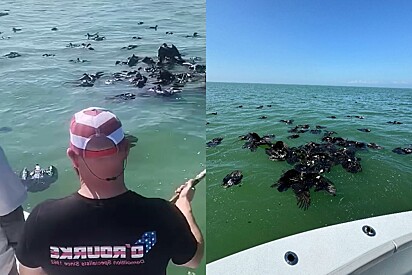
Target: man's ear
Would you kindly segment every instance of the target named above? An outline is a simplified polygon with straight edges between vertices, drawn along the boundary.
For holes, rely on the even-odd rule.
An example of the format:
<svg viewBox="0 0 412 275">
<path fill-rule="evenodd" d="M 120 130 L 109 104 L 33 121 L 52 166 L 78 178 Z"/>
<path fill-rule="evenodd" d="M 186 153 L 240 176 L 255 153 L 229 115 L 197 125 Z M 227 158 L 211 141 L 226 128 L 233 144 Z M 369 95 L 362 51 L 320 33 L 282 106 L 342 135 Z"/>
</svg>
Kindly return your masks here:
<svg viewBox="0 0 412 275">
<path fill-rule="evenodd" d="M 79 165 L 78 160 L 78 155 L 70 148 L 68 148 L 67 151 L 67 156 L 69 157 L 72 162 L 74 168 L 78 168 Z"/>
<path fill-rule="evenodd" d="M 125 152 L 126 150 L 126 158 L 127 158 L 130 151 L 130 142 L 131 141 L 127 140 L 126 145 Z"/>
</svg>

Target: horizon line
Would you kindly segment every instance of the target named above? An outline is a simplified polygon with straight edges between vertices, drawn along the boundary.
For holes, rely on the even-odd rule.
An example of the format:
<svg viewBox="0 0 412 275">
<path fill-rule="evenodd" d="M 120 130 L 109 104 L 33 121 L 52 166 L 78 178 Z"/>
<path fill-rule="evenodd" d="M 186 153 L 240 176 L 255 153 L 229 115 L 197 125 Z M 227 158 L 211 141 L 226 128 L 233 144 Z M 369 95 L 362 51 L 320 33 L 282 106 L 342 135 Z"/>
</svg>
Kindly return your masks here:
<svg viewBox="0 0 412 275">
<path fill-rule="evenodd" d="M 365 88 L 381 88 L 400 89 L 412 89 L 412 87 L 394 87 L 374 86 L 363 86 L 343 85 L 337 85 L 317 84 L 299 84 L 283 83 L 279 83 L 251 82 L 236 82 L 230 81 L 226 82 L 222 81 L 207 81 L 206 79 L 206 88 L 208 82 L 221 83 L 241 84 L 257 84 L 276 85 L 286 85 L 305 86 L 321 86 L 340 87 L 346 87 Z"/>
</svg>

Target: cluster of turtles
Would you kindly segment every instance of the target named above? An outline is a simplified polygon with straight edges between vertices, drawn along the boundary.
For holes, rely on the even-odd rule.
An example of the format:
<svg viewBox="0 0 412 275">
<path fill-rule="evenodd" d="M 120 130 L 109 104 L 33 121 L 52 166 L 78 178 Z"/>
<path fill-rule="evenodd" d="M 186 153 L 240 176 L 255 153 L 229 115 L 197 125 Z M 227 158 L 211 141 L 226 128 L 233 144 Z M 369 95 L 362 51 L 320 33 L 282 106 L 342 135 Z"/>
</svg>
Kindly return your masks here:
<svg viewBox="0 0 412 275">
<path fill-rule="evenodd" d="M 379 150 L 384 148 L 375 143 L 368 143 L 351 140 L 336 136 L 337 132 L 325 130 L 326 127 L 319 125 L 312 127 L 308 124 L 291 126 L 291 128 L 287 131 L 294 134 L 287 138 L 298 138 L 301 133 L 323 134 L 320 143 L 313 142 L 309 142 L 296 147 L 291 147 L 284 141 L 273 141 L 276 135 L 271 135 L 261 136 L 254 131 L 238 137 L 245 142 L 243 148 L 248 149 L 252 152 L 256 152 L 259 147 L 263 148 L 270 161 L 284 161 L 293 166 L 293 168 L 283 173 L 279 179 L 270 186 L 281 192 L 291 189 L 296 197 L 298 207 L 302 209 L 307 210 L 311 203 L 310 190 L 319 191 L 324 191 L 333 196 L 336 196 L 336 188 L 332 182 L 324 175 L 331 171 L 332 167 L 340 165 L 345 170 L 350 173 L 357 173 L 362 171 L 361 158 L 356 156 L 357 151 L 370 149 Z M 223 187 L 227 188 L 241 183 L 244 174 L 239 170 L 235 170 L 224 177 L 222 184 Z M 399 147 L 392 150 L 395 154 L 412 154 L 412 143 L 409 147 L 403 148 Z M 215 147 L 222 143 L 223 137 L 217 137 L 206 143 L 207 147 Z M 294 120 L 279 120 L 288 125 L 292 125 Z M 389 121 L 390 124 L 403 124 L 398 121 Z M 370 129 L 357 129 L 364 132 L 370 132 Z M 355 118 L 363 119 L 365 117 L 359 116 Z M 218 115 L 214 112 L 209 115 Z"/>
<path fill-rule="evenodd" d="M 112 73 L 99 72 L 95 73 L 85 73 L 78 79 L 74 81 L 75 85 L 81 87 L 94 87 L 102 78 L 102 84 L 107 85 L 113 85 L 119 83 L 126 83 L 137 88 L 136 91 L 139 96 L 156 96 L 169 97 L 181 92 L 186 83 L 191 82 L 197 82 L 204 83 L 206 80 L 206 66 L 201 57 L 193 57 L 186 60 L 175 45 L 164 43 L 157 49 L 157 56 L 147 57 L 149 56 L 141 57 L 135 54 L 130 55 L 126 60 L 120 60 L 114 61 L 114 65 L 125 66 L 126 68 L 118 72 Z M 68 48 L 80 48 L 92 51 L 96 49 L 91 43 L 108 40 L 108 37 L 95 33 L 87 33 L 84 35 L 87 41 L 80 43 L 70 43 L 65 46 Z M 105 99 L 124 100 L 131 100 L 136 98 L 136 94 L 130 93 L 123 93 L 110 97 Z M 121 48 L 120 50 L 132 51 L 139 47 L 139 45 L 133 44 Z M 3 56 L 6 58 L 15 58 L 23 56 L 17 52 L 11 52 Z M 90 61 L 78 58 L 69 60 L 72 63 L 85 63 Z M 190 35 L 185 35 L 186 38 L 196 38 L 201 36 L 196 32 Z M 146 27 L 158 32 L 159 25 Z M 56 54 L 44 53 L 42 57 L 52 57 Z M 15 33 L 23 29 L 14 27 L 11 29 Z M 130 39 L 137 40 L 143 39 L 139 36 L 134 36 Z M 58 31 L 58 27 L 53 27 L 50 31 Z M 167 31 L 166 35 L 173 35 L 173 32 Z M 142 25 L 145 23 L 141 21 L 136 25 Z M 1 14 L 4 16 L 9 14 L 8 13 Z"/>
</svg>

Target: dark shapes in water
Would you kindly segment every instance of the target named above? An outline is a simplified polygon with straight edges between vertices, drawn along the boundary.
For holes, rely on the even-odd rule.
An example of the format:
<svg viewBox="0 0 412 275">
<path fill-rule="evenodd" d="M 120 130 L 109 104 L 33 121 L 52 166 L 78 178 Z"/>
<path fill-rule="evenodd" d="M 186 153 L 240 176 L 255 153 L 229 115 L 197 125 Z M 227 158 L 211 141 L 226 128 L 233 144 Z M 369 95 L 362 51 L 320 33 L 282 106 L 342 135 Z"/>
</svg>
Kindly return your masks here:
<svg viewBox="0 0 412 275">
<path fill-rule="evenodd" d="M 195 37 L 199 37 L 198 33 L 196 32 L 195 32 L 191 35 L 186 35 L 186 38 Z"/>
<path fill-rule="evenodd" d="M 134 66 L 138 63 L 138 57 L 133 54 L 132 56 L 128 58 L 127 65 L 131 67 Z"/>
<path fill-rule="evenodd" d="M 338 134 L 334 131 L 326 131 L 324 134 L 325 138 L 326 136 L 330 136 L 334 134 Z"/>
<path fill-rule="evenodd" d="M 77 48 L 82 46 L 79 44 L 74 44 L 70 42 L 68 45 L 65 46 L 68 48 Z"/>
<path fill-rule="evenodd" d="M 294 169 L 285 172 L 277 182 L 270 187 L 277 187 L 280 192 L 286 191 L 290 187 L 295 194 L 299 208 L 306 209 L 310 206 L 310 189 L 314 188 L 315 192 L 323 190 L 332 195 L 336 195 L 336 190 L 331 181 L 322 176 L 323 173 L 330 172 L 333 166 L 340 165 L 349 173 L 357 173 L 362 171 L 361 159 L 356 156 L 356 152 L 370 147 L 381 148 L 377 145 L 372 143 L 369 145 L 363 142 L 353 141 L 338 137 L 332 137 L 333 132 L 330 132 L 322 138 L 323 143 L 310 142 L 298 147 L 288 148 L 286 144 L 281 141 L 271 145 L 265 151 L 270 160 L 276 160 L 281 161 L 286 160 L 289 164 L 294 165 Z M 343 147 L 338 149 L 337 145 Z M 404 151 L 400 148 L 398 152 Z M 412 154 L 412 146 L 410 150 Z"/>
<path fill-rule="evenodd" d="M 25 186 L 28 192 L 38 192 L 43 191 L 50 187 L 51 184 L 58 180 L 58 171 L 56 167 L 50 166 L 46 169 L 41 169 L 37 163 L 36 168 L 30 171 L 25 167 L 20 173 L 20 178 L 22 182 Z"/>
<path fill-rule="evenodd" d="M 92 87 L 94 86 L 94 82 L 91 82 L 87 80 L 82 80 L 80 84 L 77 86 L 84 87 Z"/>
<path fill-rule="evenodd" d="M 130 147 L 131 148 L 135 147 L 138 140 L 138 138 L 137 137 L 130 134 L 124 134 L 125 138 L 129 141 Z"/>
<path fill-rule="evenodd" d="M 166 70 L 161 70 L 157 78 L 158 80 L 159 81 L 154 84 L 159 84 L 168 85 L 172 83 L 175 79 L 175 75 Z"/>
<path fill-rule="evenodd" d="M 323 142 L 326 142 L 336 144 L 342 142 L 344 142 L 344 139 L 340 137 L 332 137 L 329 135 L 325 135 L 322 139 Z"/>
<path fill-rule="evenodd" d="M 359 115 L 355 116 L 355 118 L 361 119 L 365 119 L 364 118 L 363 116 L 357 116 Z"/>
<path fill-rule="evenodd" d="M 261 109 L 265 106 L 261 105 L 256 108 L 257 109 Z"/>
<path fill-rule="evenodd" d="M 144 57 L 142 61 L 144 63 L 148 65 L 154 65 L 155 63 L 155 62 L 152 58 L 148 57 Z"/>
<path fill-rule="evenodd" d="M 44 57 L 52 57 L 56 55 L 54 54 L 46 54 L 48 53 L 41 55 Z"/>
<path fill-rule="evenodd" d="M 287 150 L 286 162 L 291 165 L 298 163 L 300 160 L 301 159 L 305 158 L 304 157 L 305 152 L 299 148 L 293 147 Z"/>
<path fill-rule="evenodd" d="M 395 120 L 396 121 L 389 121 L 386 123 L 391 124 L 395 124 L 399 125 L 400 124 L 404 124 L 400 122 Z"/>
<path fill-rule="evenodd" d="M 189 58 L 190 62 L 194 63 L 198 61 L 201 61 L 203 59 L 200 57 L 191 57 Z"/>
<path fill-rule="evenodd" d="M 13 27 L 12 30 L 14 33 L 15 33 L 22 30 L 21 28 L 17 28 Z"/>
<path fill-rule="evenodd" d="M 113 97 L 106 97 L 106 99 L 111 99 L 127 101 L 128 100 L 132 100 L 136 98 L 136 95 L 131 93 L 121 93 L 123 94 L 116 95 Z"/>
<path fill-rule="evenodd" d="M 53 31 L 57 31 L 59 29 L 56 27 L 54 27 L 50 30 Z"/>
<path fill-rule="evenodd" d="M 93 40 L 96 41 L 102 41 L 106 39 L 104 36 L 100 36 L 98 35 L 94 37 Z"/>
<path fill-rule="evenodd" d="M 147 77 L 143 76 L 142 75 L 142 79 L 140 79 L 136 82 L 135 86 L 139 88 L 143 88 L 145 85 L 147 81 Z"/>
<path fill-rule="evenodd" d="M 330 157 L 329 153 L 327 152 L 320 152 L 318 153 L 310 154 L 306 155 L 302 155 L 300 156 L 301 158 L 299 162 L 294 166 L 294 169 L 300 172 L 322 174 L 320 173 L 330 172 L 331 168 L 334 164 L 333 160 Z M 307 153 L 305 151 L 300 151 L 299 153 L 303 154 Z"/>
<path fill-rule="evenodd" d="M 217 115 L 217 112 L 211 112 L 213 113 L 209 113 L 209 115 Z"/>
<path fill-rule="evenodd" d="M 121 49 L 131 50 L 134 49 L 138 47 L 138 45 L 129 45 L 126 47 L 122 47 Z"/>
<path fill-rule="evenodd" d="M 309 131 L 311 132 L 309 133 L 314 134 L 321 134 L 322 131 L 318 129 L 314 130 L 313 129 Z"/>
<path fill-rule="evenodd" d="M 93 82 L 98 79 L 105 74 L 103 73 L 105 72 L 96 72 L 96 74 L 90 74 L 84 73 L 82 77 L 78 80 L 82 80 L 91 81 Z"/>
<path fill-rule="evenodd" d="M 91 62 L 87 60 L 82 60 L 79 58 L 78 58 L 74 60 L 72 59 L 73 60 L 69 60 L 69 62 L 74 63 L 82 63 Z"/>
<path fill-rule="evenodd" d="M 407 154 L 411 154 L 412 152 L 412 147 L 406 148 L 396 147 L 398 148 L 393 149 L 392 152 L 394 152 L 394 153 L 403 155 Z"/>
<path fill-rule="evenodd" d="M 308 131 L 308 129 L 306 129 L 299 127 L 300 126 L 302 126 L 300 125 L 298 126 L 295 126 L 295 127 L 288 130 L 289 133 L 304 133 Z"/>
<path fill-rule="evenodd" d="M 94 50 L 93 46 L 92 48 L 90 43 L 86 44 L 87 43 L 78 44 L 74 44 L 70 42 L 67 46 L 66 44 L 66 47 L 71 48 L 78 48 L 83 47 L 84 49 L 93 50 Z"/>
<path fill-rule="evenodd" d="M 209 125 L 211 123 L 207 122 L 206 121 L 206 125 Z"/>
<path fill-rule="evenodd" d="M 316 129 L 324 129 L 328 127 L 324 126 L 316 125 Z"/>
<path fill-rule="evenodd" d="M 343 160 L 341 164 L 344 169 L 348 172 L 352 173 L 356 173 L 362 171 L 361 165 L 360 163 L 360 159 L 355 157 L 356 158 L 348 158 L 344 160 Z"/>
<path fill-rule="evenodd" d="M 345 141 L 345 146 L 348 147 L 355 148 L 356 150 L 359 149 L 365 149 L 367 148 L 367 144 L 363 142 L 354 141 L 348 140 Z"/>
<path fill-rule="evenodd" d="M 106 86 L 107 85 L 114 84 L 115 82 L 124 81 L 120 78 L 113 78 L 115 79 L 110 79 L 105 81 Z"/>
<path fill-rule="evenodd" d="M 171 35 L 173 35 L 173 32 L 171 32 L 167 31 L 166 34 Z"/>
<path fill-rule="evenodd" d="M 236 170 L 227 175 L 225 177 L 223 180 L 222 186 L 225 188 L 228 188 L 232 186 L 240 184 L 243 177 L 242 173 L 240 170 Z"/>
<path fill-rule="evenodd" d="M 244 105 L 239 105 L 238 108 L 242 108 L 243 106 Z"/>
<path fill-rule="evenodd" d="M 304 125 L 297 125 L 296 127 L 304 129 L 309 129 L 310 127 L 310 125 L 306 124 Z"/>
<path fill-rule="evenodd" d="M 191 64 L 193 65 L 189 66 L 189 70 L 199 73 L 205 73 L 206 71 L 206 65 L 198 64 Z"/>
<path fill-rule="evenodd" d="M 384 148 L 375 143 L 369 143 L 368 142 L 367 147 L 378 150 L 380 150 Z"/>
<path fill-rule="evenodd" d="M 84 87 L 90 87 L 94 86 L 95 81 L 105 74 L 102 72 L 98 72 L 95 74 L 90 74 L 84 73 L 82 77 L 79 80 L 82 82 L 77 86 Z"/>
<path fill-rule="evenodd" d="M 150 26 L 149 29 L 155 29 L 153 30 L 157 31 L 158 25 L 154 26 Z"/>
<path fill-rule="evenodd" d="M 265 105 L 268 107 L 272 107 L 272 105 Z"/>
<path fill-rule="evenodd" d="M 292 124 L 293 124 L 294 120 L 280 120 L 280 122 L 283 122 L 289 125 Z"/>
<path fill-rule="evenodd" d="M 173 63 L 183 63 L 184 61 L 182 58 L 180 53 L 176 47 L 172 44 L 170 48 L 166 43 L 164 43 L 159 47 L 158 52 L 158 57 L 159 63 L 162 63 L 166 61 Z"/>
<path fill-rule="evenodd" d="M 342 147 L 350 147 L 356 149 L 365 149 L 367 146 L 367 144 L 362 142 L 348 140 L 340 137 L 332 137 L 328 135 L 322 138 L 322 141 L 325 142 L 335 144 Z"/>
<path fill-rule="evenodd" d="M 9 13 L 7 12 L 0 12 L 0 17 L 9 15 Z"/>
<path fill-rule="evenodd" d="M 308 173 L 300 172 L 294 169 L 291 169 L 284 173 L 281 177 L 276 183 L 270 187 L 275 188 L 280 192 L 286 191 L 290 188 L 292 189 L 295 195 L 297 202 L 298 207 L 304 210 L 308 209 L 311 203 L 310 194 L 310 189 L 314 187 L 315 192 L 323 190 L 330 194 L 334 196 L 336 195 L 336 189 L 330 180 L 318 174 L 314 173 Z"/>
<path fill-rule="evenodd" d="M 336 119 L 336 116 L 329 116 L 326 118 Z"/>
<path fill-rule="evenodd" d="M 145 23 L 143 21 L 139 21 L 137 24 L 137 25 L 141 25 Z"/>
<path fill-rule="evenodd" d="M 149 92 L 153 92 L 156 94 L 154 95 L 164 96 L 168 97 L 181 92 L 183 90 L 179 89 L 176 89 L 172 87 L 167 89 L 163 89 L 160 84 L 156 86 L 149 89 L 148 90 Z"/>
<path fill-rule="evenodd" d="M 261 137 L 256 133 L 252 132 L 242 136 L 240 136 L 241 141 L 242 140 L 246 140 L 246 141 L 242 148 L 246 148 L 253 152 L 256 151 L 259 146 L 268 145 L 270 146 L 271 145 L 271 141 L 270 137 L 266 136 L 267 137 Z"/>
<path fill-rule="evenodd" d="M 310 192 L 309 188 L 305 183 L 302 178 L 300 173 L 293 169 L 284 173 L 281 177 L 275 184 L 271 185 L 272 188 L 277 188 L 278 192 L 283 192 L 291 188 L 296 196 L 297 202 L 298 207 L 307 210 L 310 205 Z"/>
<path fill-rule="evenodd" d="M 130 67 L 135 66 L 136 66 L 139 60 L 138 57 L 133 54 L 132 56 L 127 58 L 127 61 L 117 61 L 116 60 L 115 65 L 129 65 Z"/>
<path fill-rule="evenodd" d="M 297 134 L 294 134 L 287 137 L 289 139 L 295 139 L 301 137 Z"/>
<path fill-rule="evenodd" d="M 220 144 L 222 143 L 220 142 L 224 139 L 220 137 L 217 138 L 213 138 L 212 141 L 210 141 L 206 143 L 207 147 L 214 147 Z"/>
<path fill-rule="evenodd" d="M 329 143 L 323 144 L 319 144 L 311 142 L 303 146 L 299 147 L 298 155 L 300 159 L 300 163 L 309 168 L 309 171 L 315 171 L 318 173 L 329 172 L 332 166 L 340 164 L 349 172 L 354 173 L 361 171 L 360 158 L 357 158 L 355 155 L 356 150 L 366 148 L 366 144 L 354 141 L 349 141 L 341 139 L 346 147 L 341 149 L 337 149 L 334 144 Z"/>
<path fill-rule="evenodd" d="M 371 132 L 371 130 L 367 128 L 360 128 L 362 129 L 357 129 L 358 131 L 365 132 Z"/>
<path fill-rule="evenodd" d="M 336 189 L 332 182 L 328 179 L 319 175 L 314 175 L 312 174 L 314 178 L 314 182 L 315 192 L 322 191 L 322 190 L 333 196 L 336 196 Z"/>
<path fill-rule="evenodd" d="M 22 56 L 18 53 L 16 52 L 15 52 L 10 52 L 9 54 L 3 55 L 8 58 L 14 58 Z"/>
<path fill-rule="evenodd" d="M 266 116 L 263 116 L 259 117 L 259 119 L 266 119 L 268 117 Z"/>
<path fill-rule="evenodd" d="M 269 156 L 269 160 L 276 161 L 284 161 L 288 155 L 288 148 L 286 144 L 282 141 L 278 141 L 274 144 L 271 144 L 270 147 L 265 149 L 265 153 Z"/>
<path fill-rule="evenodd" d="M 10 127 L 0 127 L 0 133 L 7 133 L 12 131 L 12 128 Z"/>
<path fill-rule="evenodd" d="M 138 39 L 138 40 L 142 39 L 142 37 L 138 37 L 135 36 L 131 38 L 134 39 Z"/>
<path fill-rule="evenodd" d="M 88 41 L 90 39 L 94 39 L 95 37 L 99 37 L 99 33 L 97 32 L 93 34 L 86 33 L 88 34 L 84 35 L 87 36 Z"/>
</svg>

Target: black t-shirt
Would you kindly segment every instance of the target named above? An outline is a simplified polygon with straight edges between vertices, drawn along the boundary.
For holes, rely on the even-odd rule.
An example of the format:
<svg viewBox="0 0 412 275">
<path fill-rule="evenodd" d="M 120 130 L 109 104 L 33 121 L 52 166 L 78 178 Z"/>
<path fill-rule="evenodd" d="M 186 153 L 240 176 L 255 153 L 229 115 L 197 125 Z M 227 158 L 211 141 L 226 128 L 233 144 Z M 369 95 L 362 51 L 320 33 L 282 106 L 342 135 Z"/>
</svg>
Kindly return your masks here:
<svg viewBox="0 0 412 275">
<path fill-rule="evenodd" d="M 62 199 L 48 200 L 35 207 L 26 222 L 23 233 L 16 252 L 18 260 L 24 265 L 31 268 L 42 267 L 48 275 L 85 274 L 89 275 L 98 274 L 166 274 L 166 268 L 170 259 L 176 264 L 183 264 L 189 261 L 195 254 L 197 247 L 197 243 L 184 216 L 176 206 L 162 199 L 146 198 L 130 190 L 123 194 L 109 199 L 88 199 L 76 193 Z"/>
</svg>

